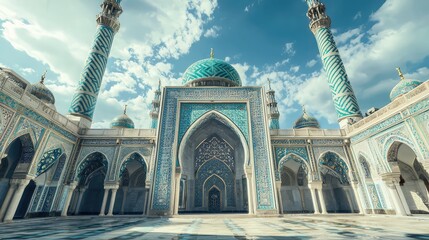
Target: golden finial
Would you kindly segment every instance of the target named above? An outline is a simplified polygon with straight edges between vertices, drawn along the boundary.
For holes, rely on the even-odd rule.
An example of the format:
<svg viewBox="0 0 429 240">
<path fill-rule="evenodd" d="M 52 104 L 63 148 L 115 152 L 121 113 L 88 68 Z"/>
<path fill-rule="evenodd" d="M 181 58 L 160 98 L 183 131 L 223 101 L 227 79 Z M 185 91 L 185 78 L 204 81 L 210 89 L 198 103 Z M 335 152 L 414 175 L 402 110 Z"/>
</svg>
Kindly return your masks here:
<svg viewBox="0 0 429 240">
<path fill-rule="evenodd" d="M 211 48 L 210 57 L 212 60 L 214 57 L 214 50 L 215 49 Z"/>
<path fill-rule="evenodd" d="M 124 113 L 126 116 L 127 106 L 128 105 L 125 105 L 124 108 Z"/>
<path fill-rule="evenodd" d="M 42 84 L 44 84 L 44 81 L 46 77 L 47 71 L 46 69 L 45 72 L 42 74 L 40 82 Z"/>
<path fill-rule="evenodd" d="M 397 67 L 396 69 L 402 81 L 403 80 L 405 79 L 405 78 L 400 68 L 401 67 Z"/>
</svg>

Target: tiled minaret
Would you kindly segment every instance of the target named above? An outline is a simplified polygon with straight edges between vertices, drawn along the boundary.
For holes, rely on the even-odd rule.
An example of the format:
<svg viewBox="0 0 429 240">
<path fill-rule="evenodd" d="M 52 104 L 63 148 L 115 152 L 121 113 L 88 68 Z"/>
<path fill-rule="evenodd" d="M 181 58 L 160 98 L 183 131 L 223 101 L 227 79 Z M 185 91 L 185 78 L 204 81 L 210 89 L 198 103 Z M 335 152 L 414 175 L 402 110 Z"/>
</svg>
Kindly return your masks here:
<svg viewBox="0 0 429 240">
<path fill-rule="evenodd" d="M 150 113 L 151 119 L 152 119 L 151 123 L 151 127 L 152 129 L 156 129 L 157 128 L 159 113 L 160 102 L 161 92 L 161 81 L 159 81 L 158 87 L 156 91 L 155 92 L 154 100 L 152 102 L 152 109 Z"/>
<path fill-rule="evenodd" d="M 351 124 L 363 118 L 359 108 L 358 103 L 350 83 L 341 58 L 332 34 L 330 30 L 331 22 L 330 18 L 326 14 L 326 10 L 325 5 L 318 0 L 306 0 L 309 8 L 307 14 L 310 19 L 310 28 L 316 38 L 324 68 L 327 75 L 329 84 L 337 114 L 340 127 L 344 128 L 347 124 Z"/>
<path fill-rule="evenodd" d="M 102 11 L 97 16 L 96 20 L 98 25 L 93 44 L 80 79 L 78 87 L 73 97 L 70 107 L 69 106 L 70 119 L 80 122 L 81 127 L 89 128 L 91 125 L 94 112 L 99 92 L 114 37 L 115 33 L 119 30 L 120 24 L 118 19 L 122 11 L 120 4 L 122 0 L 104 0 L 101 6 Z"/>
<path fill-rule="evenodd" d="M 272 129 L 278 129 L 280 128 L 279 123 L 279 117 L 280 115 L 278 110 L 277 103 L 275 97 L 275 91 L 271 89 L 271 81 L 272 80 L 268 79 L 269 86 L 269 90 L 266 92 L 267 98 L 267 105 L 269 124 L 269 128 Z"/>
</svg>

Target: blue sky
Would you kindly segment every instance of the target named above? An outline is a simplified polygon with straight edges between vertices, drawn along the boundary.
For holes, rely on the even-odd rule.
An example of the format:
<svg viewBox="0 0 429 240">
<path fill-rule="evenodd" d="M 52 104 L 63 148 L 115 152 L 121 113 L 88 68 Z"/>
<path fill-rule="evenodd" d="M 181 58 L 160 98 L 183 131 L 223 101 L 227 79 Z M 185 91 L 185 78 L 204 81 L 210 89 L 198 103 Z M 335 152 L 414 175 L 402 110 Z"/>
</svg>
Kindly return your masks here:
<svg viewBox="0 0 429 240">
<path fill-rule="evenodd" d="M 266 85 L 267 78 L 272 79 L 281 114 L 281 128 L 290 128 L 301 113 L 301 105 L 305 105 L 308 112 L 317 117 L 323 128 L 338 128 L 334 107 L 319 57 L 316 42 L 308 27 L 307 6 L 303 0 L 204 0 L 174 1 L 122 0 L 124 12 L 120 18 L 121 28 L 115 39 L 95 113 L 93 127 L 108 127 L 111 120 L 122 112 L 123 105 L 128 103 L 128 114 L 135 122 L 137 128 L 146 128 L 150 125 L 149 110 L 158 79 L 165 85 L 181 85 L 180 77 L 189 65 L 198 60 L 209 57 L 210 47 L 215 49 L 215 57 L 227 61 L 237 69 L 245 85 Z M 426 81 L 429 77 L 429 44 L 427 44 L 429 15 L 425 12 L 429 7 L 429 0 L 362 0 L 358 1 L 324 0 L 328 14 L 332 20 L 332 28 L 353 87 L 363 112 L 373 106 L 381 107 L 389 103 L 389 92 L 399 80 L 394 67 L 400 66 L 406 77 Z M 56 106 L 59 113 L 66 114 L 92 41 L 95 30 L 95 16 L 99 11 L 100 0 L 40 0 L 36 1 L 20 0 L 0 0 L 0 65 L 11 68 L 31 82 L 37 82 L 44 70 L 48 70 L 46 85 L 53 91 L 57 101 Z"/>
</svg>

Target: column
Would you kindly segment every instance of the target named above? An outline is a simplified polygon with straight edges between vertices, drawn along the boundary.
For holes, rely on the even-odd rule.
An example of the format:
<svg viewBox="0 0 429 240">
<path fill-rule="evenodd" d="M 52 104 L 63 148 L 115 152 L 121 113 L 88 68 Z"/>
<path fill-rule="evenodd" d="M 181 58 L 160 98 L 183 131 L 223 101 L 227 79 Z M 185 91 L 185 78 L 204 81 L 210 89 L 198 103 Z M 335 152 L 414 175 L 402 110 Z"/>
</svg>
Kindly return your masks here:
<svg viewBox="0 0 429 240">
<path fill-rule="evenodd" d="M 322 187 L 321 187 L 317 189 L 317 191 L 320 201 L 321 208 L 322 210 L 322 214 L 327 214 L 326 206 L 323 193 Z"/>
<path fill-rule="evenodd" d="M 396 186 L 399 179 L 400 174 L 399 172 L 397 173 L 386 173 L 381 175 L 382 180 L 383 180 L 386 185 L 389 192 L 390 197 L 393 201 L 397 215 L 401 215 L 406 216 L 407 214 L 405 207 L 407 208 L 409 213 L 408 205 L 407 207 L 405 201 L 405 205 L 404 205 L 400 198 L 400 193 L 402 193 L 401 189 L 399 188 L 399 192 L 397 187 Z M 399 187 L 399 183 L 398 186 Z"/>
<path fill-rule="evenodd" d="M 254 195 L 253 188 L 254 190 L 253 181 L 252 171 L 251 167 L 246 167 L 247 183 L 248 201 L 248 206 L 249 214 L 253 214 L 255 213 L 254 208 Z"/>
<path fill-rule="evenodd" d="M 105 189 L 104 195 L 101 208 L 99 216 L 105 216 L 105 210 L 107 199 L 109 192 L 110 189 Z"/>
<path fill-rule="evenodd" d="M 398 181 L 394 181 L 394 184 L 397 194 L 399 197 L 400 202 L 401 202 L 406 215 L 411 215 L 411 213 L 402 190 L 401 186 L 400 186 Z"/>
<path fill-rule="evenodd" d="M 79 212 L 82 200 L 85 193 L 87 189 L 87 187 L 81 187 L 79 190 L 78 198 L 77 203 L 76 205 L 74 214 L 77 215 Z"/>
<path fill-rule="evenodd" d="M 2 220 L 4 216 L 9 205 L 11 199 L 13 195 L 13 194 L 18 186 L 18 184 L 14 183 L 11 182 L 7 193 L 3 202 L 2 207 L 0 210 L 0 221 Z"/>
<path fill-rule="evenodd" d="M 175 192 L 173 202 L 174 204 L 173 215 L 178 215 L 179 204 L 180 188 L 181 171 L 180 167 L 176 167 L 175 181 L 175 185 L 174 186 Z"/>
<path fill-rule="evenodd" d="M 351 184 L 356 200 L 359 210 L 359 214 L 365 214 L 364 207 L 363 209 L 361 198 L 362 200 L 361 195 L 359 189 L 359 187 L 358 182 L 352 182 Z"/>
<path fill-rule="evenodd" d="M 300 187 L 298 187 L 299 192 L 300 194 L 301 200 L 301 204 L 302 212 L 304 212 L 306 207 L 305 203 L 305 199 L 303 198 L 305 198 L 304 189 Z"/>
<path fill-rule="evenodd" d="M 145 187 L 145 193 L 144 204 L 143 213 L 141 214 L 145 215 L 147 212 L 149 193 L 150 189 L 150 185 Z"/>
<path fill-rule="evenodd" d="M 68 186 L 68 191 L 66 199 L 62 210 L 61 215 L 63 217 L 67 216 L 67 211 L 68 211 L 71 199 L 72 199 L 73 193 L 76 187 L 76 183 L 73 183 Z"/>
<path fill-rule="evenodd" d="M 8 208 L 5 215 L 4 220 L 5 222 L 12 221 L 23 193 L 30 180 L 24 179 L 12 179 L 13 182 L 14 180 L 17 182 L 18 186 L 11 200 Z"/>
<path fill-rule="evenodd" d="M 113 216 L 113 211 L 116 198 L 116 195 L 118 188 L 113 188 L 111 189 L 112 191 L 110 202 L 109 210 L 107 215 L 109 216 Z"/>
<path fill-rule="evenodd" d="M 124 208 L 126 201 L 127 197 L 128 187 L 124 187 L 122 188 L 123 192 L 123 197 L 121 207 L 120 214 L 124 214 Z"/>
<path fill-rule="evenodd" d="M 281 181 L 276 181 L 276 186 L 278 197 L 279 205 L 278 203 L 279 207 L 279 213 L 282 214 L 283 214 L 283 205 L 281 191 Z"/>
<path fill-rule="evenodd" d="M 314 210 L 314 214 L 320 214 L 319 208 L 318 205 L 317 197 L 315 191 L 315 189 L 311 187 L 309 187 L 310 189 L 310 191 L 312 199 L 313 206 Z"/>
</svg>

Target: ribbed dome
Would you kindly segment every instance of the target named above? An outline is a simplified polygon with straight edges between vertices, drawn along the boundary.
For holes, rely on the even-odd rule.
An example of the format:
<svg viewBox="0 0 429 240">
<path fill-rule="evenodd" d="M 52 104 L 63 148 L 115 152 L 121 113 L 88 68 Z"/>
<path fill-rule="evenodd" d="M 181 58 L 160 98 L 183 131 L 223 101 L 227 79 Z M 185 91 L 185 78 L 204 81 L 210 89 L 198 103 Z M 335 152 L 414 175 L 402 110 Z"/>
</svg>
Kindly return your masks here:
<svg viewBox="0 0 429 240">
<path fill-rule="evenodd" d="M 294 125 L 293 127 L 294 129 L 309 128 L 321 128 L 317 119 L 307 114 L 305 110 L 303 110 L 303 114 L 296 120 Z"/>
<path fill-rule="evenodd" d="M 42 75 L 40 82 L 36 83 L 31 85 L 31 88 L 30 93 L 35 96 L 49 106 L 55 109 L 55 105 L 54 107 L 55 102 L 55 98 L 51 91 L 44 85 L 44 81 L 46 73 Z"/>
<path fill-rule="evenodd" d="M 110 128 L 127 128 L 134 129 L 134 123 L 130 117 L 126 114 L 126 105 L 123 114 L 118 116 L 113 119 L 110 126 L 112 127 Z"/>
<path fill-rule="evenodd" d="M 421 84 L 423 82 L 417 81 L 419 80 L 403 79 L 394 87 L 390 93 L 390 100 L 393 101 L 400 96 L 409 92 Z"/>
<path fill-rule="evenodd" d="M 239 75 L 235 68 L 228 63 L 222 60 L 213 58 L 208 58 L 196 62 L 191 65 L 185 72 L 182 78 L 182 84 L 190 86 L 194 85 L 199 86 L 241 86 L 241 80 Z"/>
</svg>

